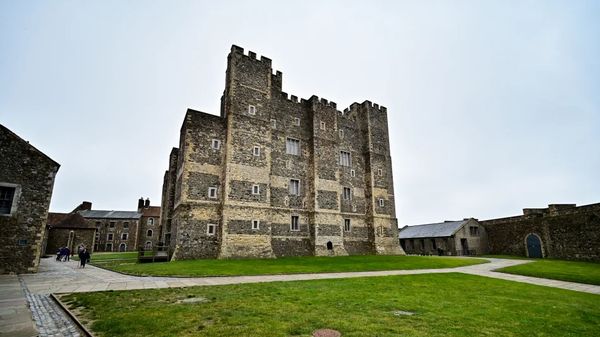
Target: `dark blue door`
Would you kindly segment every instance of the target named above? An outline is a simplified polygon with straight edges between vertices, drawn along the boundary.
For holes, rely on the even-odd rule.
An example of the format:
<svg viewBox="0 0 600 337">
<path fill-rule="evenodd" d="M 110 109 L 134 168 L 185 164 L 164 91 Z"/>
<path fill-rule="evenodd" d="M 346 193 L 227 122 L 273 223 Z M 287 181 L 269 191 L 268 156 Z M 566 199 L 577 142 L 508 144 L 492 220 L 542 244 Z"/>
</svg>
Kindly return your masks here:
<svg viewBox="0 0 600 337">
<path fill-rule="evenodd" d="M 533 258 L 541 258 L 543 257 L 542 252 L 541 242 L 538 236 L 533 234 L 529 234 L 526 239 L 527 247 L 528 257 Z"/>
</svg>

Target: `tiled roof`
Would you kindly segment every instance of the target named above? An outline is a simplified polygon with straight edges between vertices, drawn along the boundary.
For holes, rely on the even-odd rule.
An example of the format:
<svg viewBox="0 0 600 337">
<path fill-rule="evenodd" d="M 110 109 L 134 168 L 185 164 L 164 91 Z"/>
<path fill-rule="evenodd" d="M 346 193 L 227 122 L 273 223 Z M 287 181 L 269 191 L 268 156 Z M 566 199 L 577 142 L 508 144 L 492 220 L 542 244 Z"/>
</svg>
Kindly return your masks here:
<svg viewBox="0 0 600 337">
<path fill-rule="evenodd" d="M 136 211 L 125 211 L 103 210 L 85 210 L 83 211 L 79 211 L 78 213 L 85 218 L 92 218 L 96 219 L 98 218 L 121 219 L 139 219 L 142 215 Z"/>
<path fill-rule="evenodd" d="M 467 220 L 455 221 L 448 221 L 440 223 L 429 224 L 410 226 L 405 227 L 400 231 L 399 236 L 400 239 L 422 238 L 441 237 L 447 237 L 451 236 L 466 223 L 471 219 L 465 219 Z"/>
<path fill-rule="evenodd" d="M 57 228 L 90 229 L 95 229 L 95 227 L 92 223 L 88 223 L 80 214 L 76 213 L 72 213 L 67 215 L 64 219 L 57 223 L 51 227 Z"/>
<path fill-rule="evenodd" d="M 48 215 L 47 224 L 50 225 L 54 225 L 58 223 L 64 219 L 70 214 L 68 213 L 63 213 L 49 212 Z"/>
</svg>

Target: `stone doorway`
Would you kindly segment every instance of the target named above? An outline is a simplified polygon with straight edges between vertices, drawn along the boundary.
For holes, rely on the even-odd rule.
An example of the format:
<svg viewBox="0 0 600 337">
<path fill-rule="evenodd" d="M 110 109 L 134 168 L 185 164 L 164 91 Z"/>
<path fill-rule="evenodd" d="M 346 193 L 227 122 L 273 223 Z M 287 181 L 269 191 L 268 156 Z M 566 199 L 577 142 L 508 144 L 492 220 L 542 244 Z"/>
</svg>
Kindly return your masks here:
<svg viewBox="0 0 600 337">
<path fill-rule="evenodd" d="M 327 246 L 327 250 L 333 250 L 333 245 L 331 241 L 328 241 L 326 245 Z"/>
<path fill-rule="evenodd" d="M 527 256 L 530 258 L 543 258 L 542 247 L 542 243 L 540 238 L 538 235 L 531 233 L 526 238 Z"/>
</svg>

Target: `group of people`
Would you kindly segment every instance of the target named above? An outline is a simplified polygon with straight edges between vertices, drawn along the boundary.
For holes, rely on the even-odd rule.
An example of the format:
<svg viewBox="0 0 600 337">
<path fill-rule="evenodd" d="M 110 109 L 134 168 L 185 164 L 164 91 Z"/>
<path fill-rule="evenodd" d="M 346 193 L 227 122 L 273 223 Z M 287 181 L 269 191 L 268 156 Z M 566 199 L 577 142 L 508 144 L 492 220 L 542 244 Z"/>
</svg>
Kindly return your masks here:
<svg viewBox="0 0 600 337">
<path fill-rule="evenodd" d="M 90 254 L 86 247 L 83 244 L 78 246 L 78 255 L 80 263 L 79 266 L 81 268 L 85 268 L 86 263 L 90 262 Z M 57 252 L 56 260 L 61 262 L 70 261 L 70 257 L 75 254 L 67 247 L 61 247 Z"/>
</svg>

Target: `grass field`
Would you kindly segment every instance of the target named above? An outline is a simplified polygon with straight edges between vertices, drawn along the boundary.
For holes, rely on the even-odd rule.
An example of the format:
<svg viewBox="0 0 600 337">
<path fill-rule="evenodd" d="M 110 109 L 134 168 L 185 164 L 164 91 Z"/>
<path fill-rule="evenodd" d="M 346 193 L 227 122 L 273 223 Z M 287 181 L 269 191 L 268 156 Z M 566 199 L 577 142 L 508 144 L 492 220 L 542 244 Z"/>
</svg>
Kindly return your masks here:
<svg viewBox="0 0 600 337">
<path fill-rule="evenodd" d="M 344 337 L 383 336 L 554 336 L 600 336 L 600 296 L 457 273 L 292 282 L 281 282 L 257 284 L 69 294 L 61 297 L 98 336 L 137 336 L 156 337 L 179 336 L 310 336 L 314 330 L 321 328 L 337 329 Z"/>
<path fill-rule="evenodd" d="M 104 268 L 128 274 L 147 276 L 186 276 L 190 277 L 207 276 L 256 275 L 337 272 L 413 269 L 448 268 L 489 262 L 482 259 L 418 256 L 350 256 L 328 257 L 293 257 L 273 259 L 234 259 L 226 260 L 210 259 L 190 260 L 156 263 L 144 263 L 140 264 L 131 259 L 117 260 L 99 259 L 96 253 L 92 258 L 92 263 Z"/>
<path fill-rule="evenodd" d="M 542 260 L 535 260 L 535 262 L 499 269 L 495 271 L 520 275 L 544 278 L 597 285 L 600 285 L 600 263 L 594 263 L 544 259 Z"/>
</svg>

